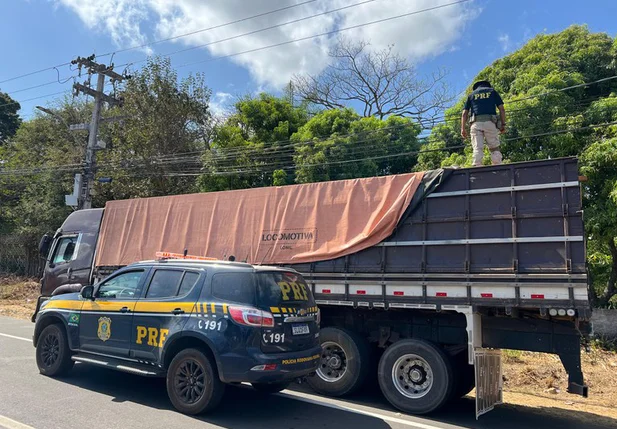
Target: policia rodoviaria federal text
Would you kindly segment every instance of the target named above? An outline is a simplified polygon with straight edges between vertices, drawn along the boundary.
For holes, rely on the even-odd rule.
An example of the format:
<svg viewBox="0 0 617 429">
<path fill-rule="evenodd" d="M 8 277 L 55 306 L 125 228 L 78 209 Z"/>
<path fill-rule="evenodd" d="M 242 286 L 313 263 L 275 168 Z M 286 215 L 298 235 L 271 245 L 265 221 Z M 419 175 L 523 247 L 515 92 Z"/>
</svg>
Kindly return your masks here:
<svg viewBox="0 0 617 429">
<path fill-rule="evenodd" d="M 499 149 L 500 143 L 498 137 L 499 132 L 504 133 L 506 125 L 505 111 L 502 99 L 496 90 L 494 90 L 488 81 L 478 81 L 473 85 L 472 92 L 468 97 L 464 107 L 461 123 L 461 134 L 463 138 L 467 138 L 466 123 L 470 118 L 471 127 L 470 131 L 473 150 L 473 166 L 482 166 L 484 143 L 485 139 L 491 155 L 491 160 L 493 165 L 501 164 L 502 160 L 502 155 Z M 499 111 L 499 115 L 496 114 L 496 107 Z M 471 111 L 471 117 L 468 116 Z"/>
</svg>

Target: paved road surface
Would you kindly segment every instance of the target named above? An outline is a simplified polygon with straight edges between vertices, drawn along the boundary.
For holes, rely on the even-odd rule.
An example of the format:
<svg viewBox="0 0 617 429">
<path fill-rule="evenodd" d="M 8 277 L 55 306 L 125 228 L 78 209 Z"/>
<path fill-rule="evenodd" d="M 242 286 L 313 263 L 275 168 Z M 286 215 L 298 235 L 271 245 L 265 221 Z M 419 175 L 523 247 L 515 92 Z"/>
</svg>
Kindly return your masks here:
<svg viewBox="0 0 617 429">
<path fill-rule="evenodd" d="M 414 417 L 398 413 L 388 405 L 378 392 L 368 392 L 347 400 L 337 400 L 316 396 L 308 388 L 301 386 L 274 396 L 263 396 L 250 388 L 232 387 L 227 389 L 221 407 L 211 414 L 197 418 L 182 415 L 173 410 L 168 400 L 163 380 L 145 378 L 81 364 L 77 364 L 69 375 L 58 380 L 40 375 L 36 367 L 31 337 L 34 325 L 26 321 L 0 317 L 0 428 L 13 429 L 56 429 L 85 428 L 89 429 L 138 428 L 155 429 L 159 428 L 208 429 L 217 428 L 250 429 L 404 429 L 497 428 L 501 429 L 540 428 L 580 429 L 580 422 L 559 418 L 545 416 L 524 407 L 501 406 L 476 422 L 474 415 L 474 401 L 465 398 L 447 409 L 429 417 Z M 586 424 L 586 429 L 599 429 Z"/>
</svg>

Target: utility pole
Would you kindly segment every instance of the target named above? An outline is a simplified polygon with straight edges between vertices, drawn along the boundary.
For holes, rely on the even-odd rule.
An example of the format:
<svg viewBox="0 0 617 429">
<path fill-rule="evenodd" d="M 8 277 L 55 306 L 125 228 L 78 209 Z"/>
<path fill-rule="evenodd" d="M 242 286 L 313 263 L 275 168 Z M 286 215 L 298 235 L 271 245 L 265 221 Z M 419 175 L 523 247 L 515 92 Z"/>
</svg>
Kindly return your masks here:
<svg viewBox="0 0 617 429">
<path fill-rule="evenodd" d="M 95 101 L 91 120 L 89 124 L 77 124 L 71 127 L 72 130 L 86 129 L 86 125 L 89 132 L 84 161 L 84 172 L 79 181 L 78 209 L 88 209 L 92 207 L 91 193 L 94 183 L 96 171 L 96 151 L 105 147 L 98 139 L 98 131 L 101 120 L 101 112 L 104 102 L 111 106 L 122 104 L 122 100 L 117 99 L 104 93 L 105 80 L 109 77 L 112 82 L 121 82 L 125 77 L 113 71 L 113 64 L 109 66 L 102 64 L 94 63 L 94 55 L 86 58 L 78 57 L 70 63 L 74 65 L 78 65 L 80 72 L 82 68 L 86 68 L 90 75 L 97 75 L 97 85 L 95 90 L 86 85 L 78 83 L 73 84 L 75 96 L 81 93 L 94 97 Z"/>
</svg>

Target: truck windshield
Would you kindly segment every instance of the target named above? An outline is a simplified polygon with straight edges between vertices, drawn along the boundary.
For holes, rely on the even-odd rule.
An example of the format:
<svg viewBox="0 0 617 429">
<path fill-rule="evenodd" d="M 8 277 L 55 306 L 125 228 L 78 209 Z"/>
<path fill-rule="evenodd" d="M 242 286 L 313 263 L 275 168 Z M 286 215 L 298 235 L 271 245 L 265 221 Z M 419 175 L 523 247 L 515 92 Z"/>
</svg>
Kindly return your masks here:
<svg viewBox="0 0 617 429">
<path fill-rule="evenodd" d="M 258 304 L 265 307 L 298 304 L 305 306 L 310 306 L 314 305 L 314 299 L 309 287 L 301 275 L 291 272 L 264 272 L 257 274 L 258 282 L 257 296 Z"/>
</svg>

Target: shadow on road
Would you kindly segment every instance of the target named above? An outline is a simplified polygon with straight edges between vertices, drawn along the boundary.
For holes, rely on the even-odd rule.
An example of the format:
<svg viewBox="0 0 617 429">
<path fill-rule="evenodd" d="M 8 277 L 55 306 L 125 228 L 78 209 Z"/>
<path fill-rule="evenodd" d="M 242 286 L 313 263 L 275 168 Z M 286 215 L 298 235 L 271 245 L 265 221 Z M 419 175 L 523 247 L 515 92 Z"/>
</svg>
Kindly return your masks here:
<svg viewBox="0 0 617 429">
<path fill-rule="evenodd" d="M 390 423 L 379 418 L 311 404 L 278 396 L 263 395 L 249 388 L 228 386 L 220 407 L 212 413 L 194 418 L 229 429 L 305 429 L 328 428 L 378 429 L 403 426 L 396 423 Z M 580 429 L 582 422 L 586 429 L 598 429 L 617 426 L 617 420 L 606 418 L 575 410 L 560 410 L 548 413 L 546 409 L 503 405 L 476 421 L 473 398 L 463 398 L 437 413 L 422 417 L 422 423 L 437 426 L 451 425 L 474 429 L 497 428 L 502 429 L 539 428 Z M 76 365 L 71 374 L 56 380 L 110 396 L 113 402 L 129 402 L 164 410 L 173 410 L 166 393 L 164 380 L 147 378 L 85 365 Z M 388 415 L 400 419 L 406 419 L 389 405 L 378 391 L 366 391 L 344 400 L 349 406 L 372 407 L 370 411 Z M 314 394 L 307 385 L 293 387 L 293 390 Z"/>
</svg>

